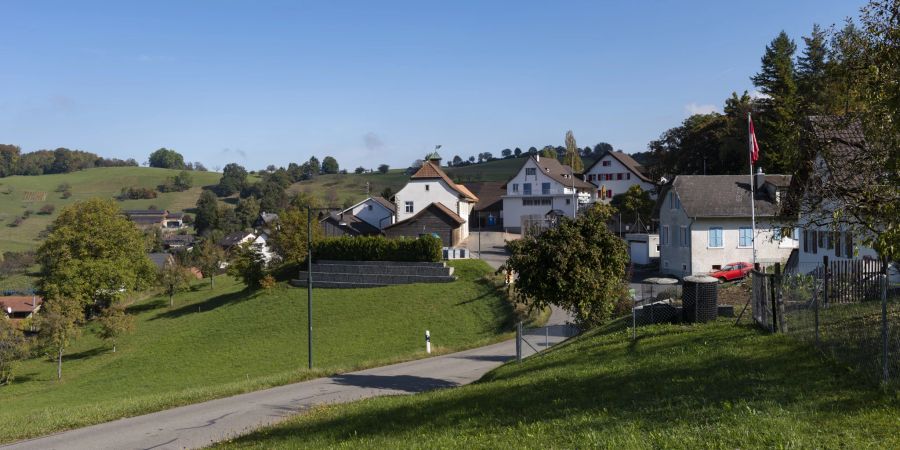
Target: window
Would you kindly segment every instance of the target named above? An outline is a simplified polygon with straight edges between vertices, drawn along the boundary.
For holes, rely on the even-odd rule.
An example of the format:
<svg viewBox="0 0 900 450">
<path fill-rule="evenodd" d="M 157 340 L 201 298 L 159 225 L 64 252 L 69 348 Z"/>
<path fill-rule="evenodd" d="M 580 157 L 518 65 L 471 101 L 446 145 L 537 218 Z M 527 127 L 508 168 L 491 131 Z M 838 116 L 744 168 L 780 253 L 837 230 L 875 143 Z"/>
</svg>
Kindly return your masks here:
<svg viewBox="0 0 900 450">
<path fill-rule="evenodd" d="M 408 213 L 413 213 L 414 209 L 414 203 L 411 201 L 406 201 L 405 204 L 405 212 Z"/>
<path fill-rule="evenodd" d="M 517 184 L 512 184 L 512 192 L 514 193 L 518 193 L 519 191 L 519 185 Z"/>
<path fill-rule="evenodd" d="M 688 230 L 686 226 L 681 226 L 680 229 L 680 245 L 683 247 L 689 247 L 690 245 L 689 241 L 690 237 Z"/>
<path fill-rule="evenodd" d="M 566 198 L 566 205 L 570 205 L 571 204 L 571 200 L 570 198 Z"/>
<path fill-rule="evenodd" d="M 626 179 L 629 180 L 631 179 L 631 173 L 626 173 Z"/>
<path fill-rule="evenodd" d="M 723 248 L 722 235 L 722 227 L 710 227 L 708 234 L 708 248 Z"/>
<path fill-rule="evenodd" d="M 611 161 L 606 160 L 602 162 L 602 166 L 604 167 L 608 167 L 611 166 Z"/>
<path fill-rule="evenodd" d="M 611 172 L 610 174 L 606 174 L 606 180 L 608 181 L 612 181 L 613 179 L 613 175 Z"/>
<path fill-rule="evenodd" d="M 622 180 L 623 178 L 623 173 L 617 173 L 616 176 L 617 180 Z"/>
<path fill-rule="evenodd" d="M 799 228 L 794 228 L 792 232 L 792 238 L 795 242 L 798 241 L 799 241 L 800 232 Z"/>
<path fill-rule="evenodd" d="M 677 195 L 673 192 L 669 192 L 669 201 L 670 209 L 679 209 L 680 207 L 680 201 Z"/>
<path fill-rule="evenodd" d="M 818 246 L 818 234 L 819 234 L 816 230 L 812 230 L 811 232 L 810 230 L 810 235 L 811 239 L 810 240 L 813 254 L 817 254 Z"/>
<path fill-rule="evenodd" d="M 522 201 L 523 206 L 548 206 L 552 205 L 552 199 L 547 197 L 536 197 L 532 198 L 523 198 Z"/>
<path fill-rule="evenodd" d="M 425 190 L 428 191 L 430 190 L 430 186 L 429 184 L 425 184 Z"/>
<path fill-rule="evenodd" d="M 782 239 L 782 232 L 781 228 L 777 227 L 773 229 L 773 240 L 779 243 Z"/>
<path fill-rule="evenodd" d="M 823 231 L 817 231 L 816 234 L 817 234 L 818 248 L 822 248 L 824 251 L 826 248 L 827 233 Z"/>
<path fill-rule="evenodd" d="M 837 257 L 842 257 L 842 253 L 843 247 L 841 244 L 841 232 L 835 232 L 833 236 L 835 255 Z"/>
<path fill-rule="evenodd" d="M 526 195 L 532 195 L 531 183 L 524 183 L 523 186 L 523 194 Z"/>
<path fill-rule="evenodd" d="M 803 252 L 805 253 L 809 253 L 810 251 L 810 234 L 811 234 L 810 230 L 804 230 L 803 233 Z"/>
<path fill-rule="evenodd" d="M 854 255 L 853 244 L 853 240 L 852 233 L 849 231 L 845 233 L 845 239 L 844 243 L 846 252 L 845 253 L 848 258 L 853 257 Z"/>
<path fill-rule="evenodd" d="M 753 243 L 753 239 L 752 230 L 750 227 L 739 227 L 739 247 L 752 247 Z"/>
<path fill-rule="evenodd" d="M 611 189 L 606 190 L 607 198 L 611 198 L 613 197 L 613 193 Z"/>
<path fill-rule="evenodd" d="M 541 188 L 542 195 L 548 195 L 550 194 L 550 190 L 551 188 L 550 183 L 542 183 Z"/>
<path fill-rule="evenodd" d="M 837 235 L 837 233 L 826 233 L 827 243 L 827 247 L 829 250 L 833 250 L 835 246 L 835 238 Z"/>
<path fill-rule="evenodd" d="M 525 171 L 526 176 L 536 176 L 536 168 L 526 168 Z"/>
<path fill-rule="evenodd" d="M 669 243 L 669 227 L 667 226 L 663 226 L 662 228 L 662 232 L 660 236 L 661 245 L 668 245 Z"/>
</svg>

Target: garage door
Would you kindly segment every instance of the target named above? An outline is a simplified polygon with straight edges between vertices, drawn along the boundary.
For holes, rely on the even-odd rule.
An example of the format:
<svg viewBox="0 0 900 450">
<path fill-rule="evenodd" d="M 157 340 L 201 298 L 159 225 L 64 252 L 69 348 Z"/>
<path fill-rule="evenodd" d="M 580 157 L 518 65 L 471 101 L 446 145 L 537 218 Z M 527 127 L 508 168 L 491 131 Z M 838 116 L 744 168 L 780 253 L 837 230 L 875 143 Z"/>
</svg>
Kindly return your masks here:
<svg viewBox="0 0 900 450">
<path fill-rule="evenodd" d="M 631 261 L 636 264 L 646 265 L 650 263 L 648 253 L 648 244 L 645 242 L 631 242 L 630 245 Z"/>
</svg>

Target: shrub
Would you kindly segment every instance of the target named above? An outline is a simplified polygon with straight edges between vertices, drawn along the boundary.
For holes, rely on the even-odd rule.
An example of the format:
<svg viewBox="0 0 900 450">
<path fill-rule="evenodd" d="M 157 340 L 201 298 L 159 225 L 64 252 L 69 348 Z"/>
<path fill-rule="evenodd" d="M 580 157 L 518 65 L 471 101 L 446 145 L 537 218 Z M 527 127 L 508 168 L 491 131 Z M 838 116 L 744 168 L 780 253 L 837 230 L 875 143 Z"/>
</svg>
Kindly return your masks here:
<svg viewBox="0 0 900 450">
<path fill-rule="evenodd" d="M 157 193 L 154 189 L 138 187 L 131 187 L 127 188 L 122 188 L 119 198 L 120 200 L 137 199 L 152 199 L 157 197 Z"/>
<path fill-rule="evenodd" d="M 14 219 L 9 225 L 11 227 L 17 227 L 21 225 L 25 220 L 26 218 L 23 216 L 19 216 Z"/>
<path fill-rule="evenodd" d="M 314 243 L 313 254 L 315 259 L 334 260 L 367 261 L 401 261 L 424 262 L 437 262 L 441 260 L 442 243 L 440 239 L 432 236 L 423 236 L 416 239 L 389 239 L 379 236 L 371 237 L 343 237 L 322 239 Z"/>
<path fill-rule="evenodd" d="M 23 216 L 25 218 L 27 218 L 34 214 L 34 211 L 29 209 L 29 210 L 24 211 Z"/>
<path fill-rule="evenodd" d="M 62 199 L 67 199 L 71 197 L 72 195 L 71 191 L 69 190 L 64 190 L 61 196 Z"/>
<path fill-rule="evenodd" d="M 68 183 L 63 183 L 59 185 L 58 185 L 56 189 L 56 192 L 60 192 L 60 193 L 68 191 L 72 190 L 71 189 L 71 185 Z"/>
<path fill-rule="evenodd" d="M 39 209 L 38 213 L 44 215 L 48 215 L 52 214 L 55 210 L 55 206 L 51 204 L 45 204 Z"/>
</svg>

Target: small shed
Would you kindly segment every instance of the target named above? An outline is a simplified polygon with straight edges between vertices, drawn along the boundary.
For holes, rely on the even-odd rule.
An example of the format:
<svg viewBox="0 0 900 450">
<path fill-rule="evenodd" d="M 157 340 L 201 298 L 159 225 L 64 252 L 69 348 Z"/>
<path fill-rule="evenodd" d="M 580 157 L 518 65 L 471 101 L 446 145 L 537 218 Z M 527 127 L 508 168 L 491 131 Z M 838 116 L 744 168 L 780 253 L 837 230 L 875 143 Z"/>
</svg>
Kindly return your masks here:
<svg viewBox="0 0 900 450">
<path fill-rule="evenodd" d="M 414 238 L 424 235 L 434 235 L 442 240 L 444 246 L 453 247 L 457 245 L 460 240 L 461 226 L 467 222 L 457 214 L 442 204 L 436 202 L 430 204 L 408 219 L 398 222 L 384 228 L 385 235 L 389 238 Z"/>
<path fill-rule="evenodd" d="M 628 244 L 629 252 L 631 260 L 634 264 L 643 265 L 649 265 L 653 259 L 659 258 L 659 234 L 635 233 L 625 234 L 625 239 Z"/>
</svg>

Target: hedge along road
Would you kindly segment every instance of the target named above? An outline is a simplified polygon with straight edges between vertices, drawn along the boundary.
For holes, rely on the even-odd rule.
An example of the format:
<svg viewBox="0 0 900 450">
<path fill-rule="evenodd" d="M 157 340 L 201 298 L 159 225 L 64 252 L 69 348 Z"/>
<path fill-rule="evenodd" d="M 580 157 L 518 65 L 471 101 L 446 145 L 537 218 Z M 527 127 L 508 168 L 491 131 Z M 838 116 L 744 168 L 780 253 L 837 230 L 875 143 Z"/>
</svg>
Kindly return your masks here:
<svg viewBox="0 0 900 450">
<path fill-rule="evenodd" d="M 342 403 L 384 395 L 410 394 L 433 389 L 457 386 L 474 382 L 490 370 L 515 357 L 515 340 L 504 342 L 461 352 L 318 379 L 205 402 L 68 431 L 2 446 L 1 449 L 83 449 L 116 448 L 173 449 L 202 447 L 246 433 L 267 425 L 271 425 L 316 405 Z M 554 310 L 549 321 L 546 336 L 542 328 L 527 338 L 535 348 L 541 349 L 546 338 L 551 346 L 562 341 L 574 332 L 566 323 L 568 315 L 560 310 Z M 523 345 L 523 356 L 533 355 L 536 351 L 529 345 Z"/>
</svg>

